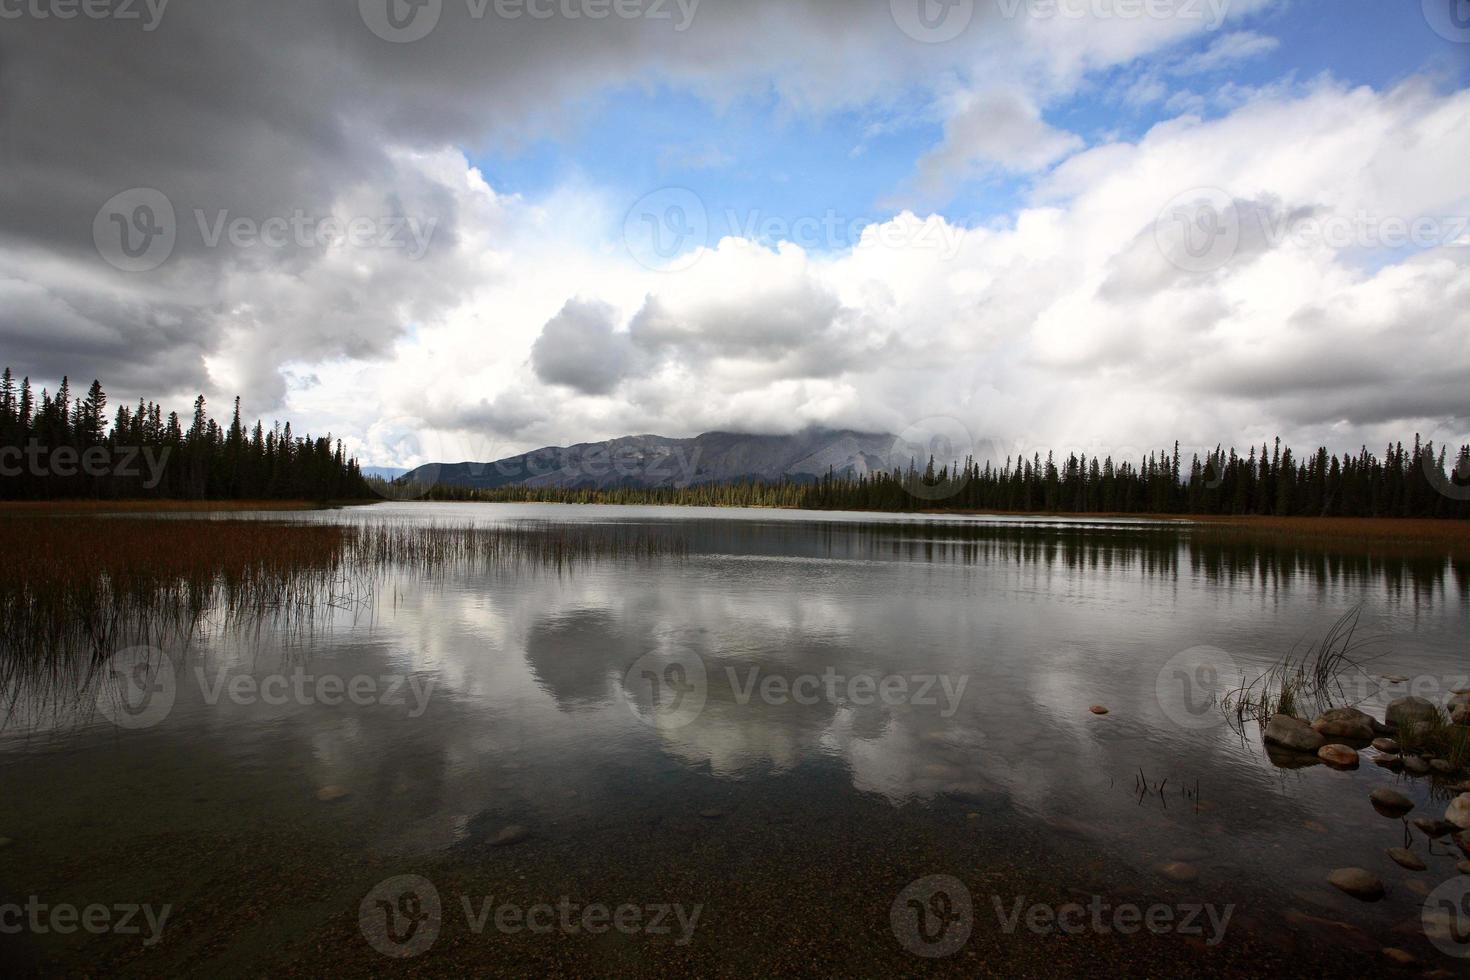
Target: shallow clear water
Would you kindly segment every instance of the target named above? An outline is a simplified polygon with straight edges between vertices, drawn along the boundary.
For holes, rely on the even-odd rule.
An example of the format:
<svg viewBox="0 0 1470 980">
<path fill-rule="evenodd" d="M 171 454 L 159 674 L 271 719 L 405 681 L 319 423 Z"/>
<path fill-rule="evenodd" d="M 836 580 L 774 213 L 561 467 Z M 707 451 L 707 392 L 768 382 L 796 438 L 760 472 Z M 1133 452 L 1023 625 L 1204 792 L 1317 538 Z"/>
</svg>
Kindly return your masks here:
<svg viewBox="0 0 1470 980">
<path fill-rule="evenodd" d="M 264 619 L 245 632 L 202 628 L 188 648 L 170 650 L 169 708 L 155 724 L 121 728 L 84 697 L 79 706 L 22 698 L 0 734 L 0 837 L 0 900 L 171 904 L 162 939 L 48 932 L 0 937 L 19 968 L 64 972 L 95 962 L 128 973 L 265 972 L 292 964 L 364 972 L 391 965 L 363 937 L 358 903 L 382 879 L 410 873 L 432 880 L 444 906 L 438 938 L 412 962 L 422 969 L 702 970 L 1037 972 L 1111 961 L 1180 962 L 1197 971 L 1313 971 L 1320 962 L 1382 963 L 1378 946 L 1403 946 L 1429 966 L 1460 966 L 1416 931 L 1424 894 L 1456 873 L 1457 850 L 1412 837 L 1430 871 L 1404 872 L 1383 855 L 1406 831 L 1368 806 L 1370 789 L 1393 784 L 1419 804 L 1413 815 L 1441 815 L 1448 791 L 1371 765 L 1352 772 L 1273 762 L 1253 725 L 1237 732 L 1209 697 L 1236 687 L 1358 606 L 1366 670 L 1355 689 L 1371 712 L 1410 689 L 1443 702 L 1452 688 L 1470 686 L 1470 570 L 1464 563 L 1289 542 L 1250 542 L 1206 530 L 1145 522 L 1035 521 L 690 509 L 388 503 L 365 509 L 252 516 L 273 521 L 642 525 L 682 539 L 686 554 L 439 571 L 391 570 L 371 598 L 320 611 L 308 627 Z M 1054 935 L 1005 928 L 997 908 L 1033 902 L 1231 903 L 1234 917 L 1217 943 L 1182 936 Z M 693 934 L 474 931 L 461 903 L 500 901 L 702 906 Z M 906 885 L 935 873 L 961 880 L 974 903 L 969 938 L 947 958 L 915 957 L 889 916 Z M 1383 903 L 1359 904 L 1326 885 L 1328 871 L 1351 864 L 1379 872 L 1390 888 Z M 1199 880 L 1180 884 L 1158 873 L 1172 859 L 1193 865 Z M 523 841 L 494 844 L 508 826 L 525 828 Z"/>
</svg>

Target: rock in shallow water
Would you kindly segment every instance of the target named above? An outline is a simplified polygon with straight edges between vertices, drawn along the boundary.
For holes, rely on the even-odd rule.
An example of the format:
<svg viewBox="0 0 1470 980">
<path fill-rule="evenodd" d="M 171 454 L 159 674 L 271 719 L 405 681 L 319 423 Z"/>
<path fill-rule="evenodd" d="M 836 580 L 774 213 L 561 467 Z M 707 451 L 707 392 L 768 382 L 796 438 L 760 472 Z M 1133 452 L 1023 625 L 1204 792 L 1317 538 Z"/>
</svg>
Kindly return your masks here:
<svg viewBox="0 0 1470 980">
<path fill-rule="evenodd" d="M 338 785 L 329 785 L 318 789 L 316 796 L 319 801 L 326 802 L 334 802 L 345 798 L 350 795 L 350 791 L 345 787 Z"/>
<path fill-rule="evenodd" d="M 1462 793 L 1450 802 L 1445 814 L 1445 819 L 1456 826 L 1465 829 L 1470 829 L 1470 793 Z"/>
<path fill-rule="evenodd" d="M 1456 831 L 1457 827 L 1447 821 L 1428 817 L 1420 817 L 1411 822 L 1427 836 L 1433 838 L 1441 838 Z"/>
<path fill-rule="evenodd" d="M 1386 788 L 1377 788 L 1370 793 L 1370 800 L 1376 809 L 1381 813 L 1392 816 L 1399 816 L 1412 810 L 1414 806 L 1413 802 L 1402 794 L 1394 790 Z"/>
<path fill-rule="evenodd" d="M 1428 761 L 1419 756 L 1404 756 L 1402 759 L 1404 770 L 1414 775 L 1427 775 L 1431 770 Z"/>
<path fill-rule="evenodd" d="M 1420 724 L 1432 721 L 1440 717 L 1440 711 L 1434 704 L 1423 698 L 1412 696 L 1408 696 L 1391 701 L 1386 710 L 1385 717 L 1390 724 L 1402 727 L 1406 725 Z"/>
<path fill-rule="evenodd" d="M 1387 754 L 1398 754 L 1400 750 L 1399 745 L 1394 739 L 1386 737 L 1379 737 L 1372 740 L 1372 747 L 1380 752 Z"/>
<path fill-rule="evenodd" d="M 1336 768 L 1347 769 L 1356 769 L 1359 764 L 1359 756 L 1357 752 L 1349 747 L 1336 744 L 1329 744 L 1321 747 L 1317 752 L 1318 757 L 1327 764 Z"/>
<path fill-rule="evenodd" d="M 1381 879 L 1364 869 L 1353 867 L 1334 870 L 1328 877 L 1329 883 L 1351 896 L 1366 901 L 1377 901 L 1384 896 L 1384 887 Z"/>
<path fill-rule="evenodd" d="M 1300 752 L 1315 753 L 1326 743 L 1326 739 L 1305 722 L 1286 714 L 1277 714 L 1272 716 L 1267 725 L 1264 738 L 1265 742 Z"/>
<path fill-rule="evenodd" d="M 521 825 L 509 825 L 504 828 L 489 841 L 491 846 L 509 846 L 525 840 L 529 835 L 527 828 Z"/>
<path fill-rule="evenodd" d="M 1384 956 L 1400 966 L 1410 967 L 1417 965 L 1419 961 L 1410 953 L 1402 949 L 1393 947 L 1385 947 L 1382 951 Z"/>
<path fill-rule="evenodd" d="M 1159 873 L 1170 880 L 1177 883 L 1190 883 L 1198 880 L 1199 872 L 1193 865 L 1183 861 L 1173 861 L 1159 867 Z"/>
<path fill-rule="evenodd" d="M 1405 848 L 1389 848 L 1386 853 L 1396 863 L 1409 870 L 1419 871 L 1426 870 L 1427 866 L 1416 854 Z"/>
<path fill-rule="evenodd" d="M 1375 734 L 1374 719 L 1359 709 L 1347 707 L 1329 709 L 1322 713 L 1310 726 L 1313 730 L 1325 736 L 1350 738 L 1365 741 L 1371 740 Z"/>
<path fill-rule="evenodd" d="M 1092 713 L 1096 715 L 1105 715 L 1109 713 L 1109 709 L 1107 707 L 1100 705 L 1092 705 L 1089 710 Z"/>
</svg>

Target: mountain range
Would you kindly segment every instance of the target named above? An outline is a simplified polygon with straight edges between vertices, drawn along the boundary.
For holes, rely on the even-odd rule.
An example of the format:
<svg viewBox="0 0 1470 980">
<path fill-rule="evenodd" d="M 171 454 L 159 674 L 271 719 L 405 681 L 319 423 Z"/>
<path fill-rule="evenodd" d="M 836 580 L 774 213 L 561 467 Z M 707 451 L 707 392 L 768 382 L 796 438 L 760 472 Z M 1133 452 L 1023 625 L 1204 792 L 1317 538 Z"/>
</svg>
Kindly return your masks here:
<svg viewBox="0 0 1470 980">
<path fill-rule="evenodd" d="M 830 471 L 840 474 L 861 475 L 927 460 L 927 450 L 906 443 L 891 434 L 812 428 L 790 435 L 755 435 L 716 431 L 681 439 L 646 434 L 562 447 L 547 447 L 495 461 L 426 464 L 408 472 L 401 481 L 481 489 L 521 484 L 534 487 L 601 488 L 619 486 L 642 487 L 675 487 L 746 480 L 816 480 Z"/>
</svg>

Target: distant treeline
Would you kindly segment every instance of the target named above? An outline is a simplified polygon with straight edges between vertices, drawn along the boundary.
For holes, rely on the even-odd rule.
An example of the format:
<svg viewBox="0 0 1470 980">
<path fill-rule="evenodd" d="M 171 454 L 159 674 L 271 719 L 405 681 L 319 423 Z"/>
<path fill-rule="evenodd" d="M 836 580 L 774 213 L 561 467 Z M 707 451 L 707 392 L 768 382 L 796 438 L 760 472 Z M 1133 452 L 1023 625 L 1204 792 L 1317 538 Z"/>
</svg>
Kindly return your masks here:
<svg viewBox="0 0 1470 980">
<path fill-rule="evenodd" d="M 1422 444 L 1416 435 L 1412 450 L 1400 443 L 1389 446 L 1382 459 L 1363 449 L 1356 455 L 1335 456 L 1323 447 L 1303 459 L 1277 441 L 1241 456 L 1233 449 L 1192 457 L 1186 468 L 1178 450 L 1151 453 L 1139 466 L 1073 454 L 1059 464 L 1052 456 L 1010 460 L 998 466 L 969 459 L 957 464 L 935 464 L 861 476 L 830 474 L 814 482 L 747 482 L 679 488 L 532 488 L 516 486 L 479 491 L 445 486 L 422 488 L 428 498 L 454 500 L 785 507 L 825 510 L 921 511 L 944 510 L 1082 514 L 1129 513 L 1237 515 L 1470 518 L 1470 445 L 1450 459 L 1445 449 Z"/>
<path fill-rule="evenodd" d="M 139 401 L 135 409 L 120 405 L 109 419 L 107 397 L 100 383 L 94 380 L 84 397 L 74 397 L 65 377 L 54 396 L 44 389 L 36 400 L 27 377 L 17 385 L 8 366 L 0 376 L 0 499 L 104 498 L 261 499 L 335 500 L 365 498 L 373 495 L 355 460 L 345 457 L 340 441 L 294 437 L 289 423 L 266 430 L 258 420 L 248 431 L 241 421 L 238 397 L 230 424 L 224 428 L 207 415 L 204 396 L 196 397 L 192 418 L 185 422 L 173 411 L 165 416 L 157 403 Z"/>
</svg>

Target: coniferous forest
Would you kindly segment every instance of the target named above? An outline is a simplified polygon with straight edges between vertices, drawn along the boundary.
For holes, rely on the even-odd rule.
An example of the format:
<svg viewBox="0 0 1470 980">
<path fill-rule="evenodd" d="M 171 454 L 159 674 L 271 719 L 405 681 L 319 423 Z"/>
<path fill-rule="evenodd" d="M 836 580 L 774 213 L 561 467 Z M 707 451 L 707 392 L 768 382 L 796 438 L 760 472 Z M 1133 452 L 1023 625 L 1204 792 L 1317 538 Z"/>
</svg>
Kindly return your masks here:
<svg viewBox="0 0 1470 980">
<path fill-rule="evenodd" d="M 863 477 L 830 473 L 816 482 L 744 482 L 676 488 L 611 487 L 602 489 L 510 486 L 485 491 L 439 486 L 424 489 L 430 499 L 542 502 L 796 507 L 805 509 L 909 512 L 935 510 L 1076 514 L 1155 514 L 1470 518 L 1470 446 L 1463 446 L 1454 457 L 1415 438 L 1412 450 L 1396 443 L 1380 458 L 1365 450 L 1336 457 L 1323 447 L 1302 459 L 1278 441 L 1240 455 L 1234 449 L 1191 458 L 1186 467 L 1177 450 L 1153 453 L 1139 464 L 1072 455 L 1059 464 L 1051 456 L 1009 461 L 999 467 L 970 460 L 944 466 L 935 462 Z"/>
<path fill-rule="evenodd" d="M 330 437 L 295 437 L 289 423 L 266 430 L 258 420 L 248 430 L 241 420 L 239 398 L 227 427 L 208 416 L 203 395 L 195 399 L 192 417 L 186 420 L 150 401 L 118 406 L 109 416 L 107 395 L 95 379 L 84 396 L 74 396 L 65 377 L 54 395 L 44 389 L 37 398 L 26 377 L 17 384 L 8 366 L 0 376 L 0 499 L 23 500 L 70 499 L 249 499 L 344 500 L 370 497 L 371 491 L 359 468 Z"/>
</svg>

